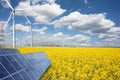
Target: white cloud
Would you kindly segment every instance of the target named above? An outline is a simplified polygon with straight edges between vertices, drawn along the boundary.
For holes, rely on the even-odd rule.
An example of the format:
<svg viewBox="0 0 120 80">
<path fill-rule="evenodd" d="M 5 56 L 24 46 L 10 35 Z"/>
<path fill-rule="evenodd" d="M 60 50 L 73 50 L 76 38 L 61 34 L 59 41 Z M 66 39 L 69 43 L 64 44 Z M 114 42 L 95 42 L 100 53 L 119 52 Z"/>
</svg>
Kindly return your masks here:
<svg viewBox="0 0 120 80">
<path fill-rule="evenodd" d="M 54 4 L 56 0 L 47 0 L 48 2 L 53 4 L 53 2 Z"/>
<path fill-rule="evenodd" d="M 61 37 L 65 35 L 61 32 L 59 32 L 53 35 L 55 37 Z"/>
<path fill-rule="evenodd" d="M 87 4 L 88 4 L 88 0 L 84 0 L 84 3 Z"/>
<path fill-rule="evenodd" d="M 109 32 L 99 34 L 98 38 L 99 37 L 101 39 L 105 39 L 109 38 L 109 39 L 113 38 L 117 38 L 115 39 L 119 38 L 120 32 L 120 27 L 113 27 L 109 30 L 107 31 Z"/>
<path fill-rule="evenodd" d="M 75 35 L 70 37 L 69 36 L 68 40 L 77 41 L 75 42 L 83 43 L 87 43 L 90 39 L 90 37 L 84 35 L 78 34 Z"/>
<path fill-rule="evenodd" d="M 112 27 L 107 33 L 103 33 L 99 34 L 98 38 L 99 38 L 104 42 L 102 43 L 101 44 L 101 45 L 112 46 L 119 46 L 120 44 L 120 35 L 119 37 L 120 33 L 120 27 Z"/>
<path fill-rule="evenodd" d="M 16 15 L 20 16 L 24 15 L 28 16 L 32 16 L 35 20 L 37 22 L 39 22 L 45 24 L 49 24 L 50 21 L 54 18 L 64 13 L 66 10 L 62 9 L 61 9 L 60 5 L 59 5 L 55 3 L 51 4 L 47 4 L 39 5 L 40 4 L 34 5 L 30 5 L 30 2 L 28 1 L 22 1 L 24 2 L 20 2 L 18 6 L 15 8 L 18 9 L 27 8 L 27 10 L 19 11 L 16 12 Z M 55 1 L 53 0 L 46 0 L 48 1 L 52 2 L 51 3 Z"/>
<path fill-rule="evenodd" d="M 50 39 L 55 41 L 56 42 L 61 42 L 62 44 L 63 40 L 66 41 L 68 36 L 68 35 L 61 33 L 63 32 L 60 32 L 53 34 Z"/>
<path fill-rule="evenodd" d="M 31 38 L 31 36 L 29 35 L 25 37 L 25 40 L 30 40 Z"/>
<path fill-rule="evenodd" d="M 107 31 L 109 30 L 107 29 L 109 29 L 115 25 L 116 24 L 112 21 L 108 19 L 106 19 L 106 15 L 104 13 L 96 14 L 82 14 L 76 11 L 71 13 L 67 16 L 65 16 L 60 19 L 53 22 L 52 23 L 56 28 L 64 26 L 68 26 L 68 29 L 72 30 L 76 30 L 89 33 L 103 33 Z"/>
<path fill-rule="evenodd" d="M 22 45 L 30 45 L 31 43 L 31 37 L 32 36 L 28 35 L 25 37 L 24 38 L 22 41 Z"/>
<path fill-rule="evenodd" d="M 30 32 L 30 30 L 31 30 L 29 26 L 25 26 L 21 24 L 16 24 L 15 27 L 17 31 Z M 43 28 L 36 29 L 32 29 L 32 31 L 40 34 L 44 34 L 45 32 L 48 28 L 46 27 L 41 27 Z"/>
<path fill-rule="evenodd" d="M 30 27 L 29 26 L 25 26 L 21 24 L 16 24 L 15 27 L 16 30 L 25 32 L 29 32 L 30 31 Z M 12 28 L 12 27 L 11 26 L 11 28 Z"/>
<path fill-rule="evenodd" d="M 43 0 L 30 0 L 31 4 L 34 5 L 42 1 Z"/>
<path fill-rule="evenodd" d="M 5 0 L 0 0 L 0 4 L 5 8 L 9 8 L 9 7 Z M 9 0 L 8 0 L 9 2 L 11 1 Z"/>
<path fill-rule="evenodd" d="M 33 31 L 42 35 L 43 35 L 48 28 L 47 27 L 43 27 L 39 29 L 33 29 Z"/>
<path fill-rule="evenodd" d="M 45 1 L 51 4 L 55 3 L 56 0 L 47 0 Z"/>
<path fill-rule="evenodd" d="M 63 32 L 57 32 L 59 33 L 51 34 L 45 34 L 41 36 L 39 35 L 35 35 L 34 37 L 34 41 L 36 45 L 44 45 L 42 44 L 47 45 L 59 45 L 64 46 L 62 45 L 66 46 L 64 45 L 69 46 L 76 46 L 85 45 L 89 45 L 89 41 L 92 39 L 90 37 L 85 35 L 79 34 L 73 35 L 73 36 L 66 34 L 61 33 Z"/>
<path fill-rule="evenodd" d="M 55 40 L 55 42 L 58 41 L 58 42 L 61 41 L 65 43 L 73 43 L 71 44 L 78 43 L 78 44 L 81 43 L 79 44 L 84 43 L 88 43 L 89 42 L 91 38 L 87 36 L 81 34 L 77 34 L 72 36 L 65 34 L 61 33 L 63 32 L 59 32 L 55 34 L 54 33 L 53 37 L 50 38 L 53 40 Z"/>
<path fill-rule="evenodd" d="M 35 5 L 39 3 L 44 4 L 54 4 L 55 2 L 55 0 L 30 0 L 32 5 Z"/>
<path fill-rule="evenodd" d="M 107 32 L 110 33 L 120 33 L 120 27 L 113 27 Z"/>
</svg>

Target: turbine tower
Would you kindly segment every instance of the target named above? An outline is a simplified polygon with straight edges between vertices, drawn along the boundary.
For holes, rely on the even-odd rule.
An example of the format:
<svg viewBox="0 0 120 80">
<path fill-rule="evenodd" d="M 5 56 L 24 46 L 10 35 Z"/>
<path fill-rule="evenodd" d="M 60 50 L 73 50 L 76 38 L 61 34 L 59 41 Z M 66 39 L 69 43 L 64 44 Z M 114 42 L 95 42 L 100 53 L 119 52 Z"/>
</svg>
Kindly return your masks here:
<svg viewBox="0 0 120 80">
<path fill-rule="evenodd" d="M 4 26 L 4 22 L 1 22 L 0 25 L 0 47 L 2 47 L 6 44 L 4 44 L 4 39 L 5 34 L 4 30 L 5 32 Z"/>
<path fill-rule="evenodd" d="M 33 32 L 32 25 L 41 24 L 39 23 L 33 23 L 29 20 L 31 19 L 28 19 L 28 17 L 24 15 L 24 17 L 25 17 L 27 21 L 30 25 L 31 37 L 31 47 L 33 47 Z"/>
<path fill-rule="evenodd" d="M 32 29 L 32 25 L 31 21 L 26 17 L 28 16 L 25 16 L 26 19 L 30 25 L 31 35 L 31 48 L 33 45 L 33 36 Z"/>
<path fill-rule="evenodd" d="M 6 27 L 12 16 L 13 24 L 13 49 L 15 46 L 15 42 L 16 44 L 15 39 L 15 19 L 14 21 L 15 14 L 15 10 L 8 1 L 9 0 L 6 0 L 6 2 L 11 10 L 11 13 L 5 25 L 5 27 Z"/>
<path fill-rule="evenodd" d="M 16 40 L 15 31 L 15 12 L 18 11 L 25 10 L 23 9 L 14 9 L 12 5 L 10 4 L 8 0 L 5 0 L 11 10 L 11 13 L 4 27 L 5 28 L 12 17 L 13 23 L 13 45 L 12 43 L 14 49 L 16 45 L 16 41 L 15 38 Z"/>
</svg>

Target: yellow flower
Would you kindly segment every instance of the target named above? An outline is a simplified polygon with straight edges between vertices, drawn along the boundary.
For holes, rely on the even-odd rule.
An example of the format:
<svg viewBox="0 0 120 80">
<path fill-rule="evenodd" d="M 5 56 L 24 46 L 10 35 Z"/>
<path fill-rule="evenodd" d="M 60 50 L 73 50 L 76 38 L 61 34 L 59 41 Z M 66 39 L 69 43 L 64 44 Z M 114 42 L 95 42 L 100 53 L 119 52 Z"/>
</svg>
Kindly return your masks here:
<svg viewBox="0 0 120 80">
<path fill-rule="evenodd" d="M 52 62 L 51 66 L 50 67 L 47 71 L 42 77 L 40 80 L 120 80 L 120 48 L 49 48 L 51 47 L 47 48 L 37 47 L 39 48 L 17 48 L 23 53 L 36 52 L 40 51 L 44 51 L 48 56 Z"/>
</svg>

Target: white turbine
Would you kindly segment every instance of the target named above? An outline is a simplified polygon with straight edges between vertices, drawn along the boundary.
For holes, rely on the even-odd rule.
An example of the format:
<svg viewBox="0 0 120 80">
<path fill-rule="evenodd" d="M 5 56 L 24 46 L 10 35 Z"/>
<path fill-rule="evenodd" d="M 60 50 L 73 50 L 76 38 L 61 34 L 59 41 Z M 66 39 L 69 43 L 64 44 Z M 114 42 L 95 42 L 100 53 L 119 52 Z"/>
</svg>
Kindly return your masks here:
<svg viewBox="0 0 120 80">
<path fill-rule="evenodd" d="M 13 23 L 13 49 L 16 45 L 15 42 L 16 44 L 15 39 L 16 39 L 15 34 L 15 11 L 20 11 L 25 9 L 14 9 L 11 4 L 10 4 L 8 0 L 5 0 L 11 10 L 11 13 L 5 25 L 5 28 L 12 17 Z"/>
<path fill-rule="evenodd" d="M 26 15 L 25 17 L 27 21 L 30 25 L 31 35 L 31 48 L 33 45 L 33 38 L 32 27 L 32 23 L 27 17 Z"/>
<path fill-rule="evenodd" d="M 33 23 L 29 20 L 31 19 L 28 19 L 28 17 L 24 15 L 24 16 L 29 24 L 30 24 L 31 36 L 31 48 L 33 45 L 33 32 L 32 25 L 36 25 L 41 23 Z"/>
</svg>

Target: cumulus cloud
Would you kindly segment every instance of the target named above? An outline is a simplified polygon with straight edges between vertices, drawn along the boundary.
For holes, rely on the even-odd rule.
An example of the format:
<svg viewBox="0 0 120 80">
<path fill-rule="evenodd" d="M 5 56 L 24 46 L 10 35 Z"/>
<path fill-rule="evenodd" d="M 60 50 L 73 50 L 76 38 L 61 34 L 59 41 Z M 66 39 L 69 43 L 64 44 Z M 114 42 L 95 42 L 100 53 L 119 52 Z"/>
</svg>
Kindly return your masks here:
<svg viewBox="0 0 120 80">
<path fill-rule="evenodd" d="M 59 33 L 51 34 L 46 34 L 42 35 L 39 39 L 39 35 L 35 35 L 34 37 L 34 41 L 36 45 L 52 45 L 56 46 L 54 45 L 65 46 L 80 46 L 83 45 L 81 46 L 85 45 L 83 46 L 87 45 L 85 46 L 89 45 L 89 41 L 92 39 L 90 37 L 85 35 L 79 34 L 74 35 L 64 34 L 61 32 L 57 32 Z"/>
<path fill-rule="evenodd" d="M 43 35 L 48 28 L 47 27 L 43 27 L 39 29 L 33 29 L 33 31 L 42 35 Z"/>
<path fill-rule="evenodd" d="M 80 34 L 77 34 L 72 36 L 65 34 L 61 33 L 63 32 L 59 32 L 55 34 L 54 33 L 53 37 L 51 37 L 52 40 L 61 41 L 65 43 L 73 43 L 71 44 L 78 43 L 78 44 L 81 43 L 79 44 L 84 43 L 88 43 L 89 42 L 91 38 L 88 36 Z"/>
<path fill-rule="evenodd" d="M 88 0 L 84 0 L 84 3 L 87 4 L 88 4 Z"/>
<path fill-rule="evenodd" d="M 69 14 L 70 15 L 65 16 L 58 20 L 56 20 L 53 22 L 52 23 L 56 28 L 64 26 L 68 26 L 67 28 L 71 30 L 77 30 L 82 32 L 93 33 L 103 33 L 107 31 L 109 30 L 107 29 L 109 29 L 115 25 L 116 24 L 112 21 L 108 19 L 106 19 L 106 15 L 104 13 L 96 14 L 81 14 L 80 12 L 76 11 Z"/>
<path fill-rule="evenodd" d="M 15 27 L 16 30 L 19 31 L 26 32 L 30 32 L 31 29 L 30 26 L 26 26 L 21 24 L 16 24 Z M 43 28 L 36 29 L 32 29 L 32 31 L 40 34 L 44 34 L 45 32 L 48 28 L 46 27 L 41 27 Z M 12 27 L 11 28 L 12 30 Z"/>
<path fill-rule="evenodd" d="M 43 0 L 27 0 L 30 1 L 30 5 L 34 5 L 42 1 Z"/>
<path fill-rule="evenodd" d="M 35 5 L 39 3 L 44 4 L 54 4 L 55 2 L 55 0 L 30 0 L 31 4 L 31 5 Z"/>
<path fill-rule="evenodd" d="M 17 9 L 27 8 L 27 10 L 19 11 L 16 12 L 16 15 L 20 16 L 27 15 L 25 16 L 30 16 L 34 18 L 36 22 L 39 22 L 45 24 L 49 24 L 50 21 L 54 18 L 64 13 L 66 10 L 65 10 L 60 7 L 61 6 L 55 3 L 54 2 L 54 0 L 46 0 L 48 1 L 54 4 L 45 4 L 39 5 L 40 4 L 34 5 L 30 5 L 30 3 L 31 2 L 27 1 L 20 2 L 16 8 Z"/>
<path fill-rule="evenodd" d="M 102 40 L 104 42 L 102 43 L 101 44 L 101 45 L 114 46 L 119 46 L 120 44 L 120 35 L 119 37 L 120 33 L 120 27 L 113 27 L 109 30 L 107 31 L 109 32 L 99 34 L 98 38 Z"/>
<path fill-rule="evenodd" d="M 83 43 L 87 43 L 90 39 L 90 37 L 84 35 L 78 34 L 75 35 L 70 37 L 69 36 L 68 40 L 77 41 L 75 42 Z"/>
<path fill-rule="evenodd" d="M 52 4 L 55 3 L 56 0 L 46 0 L 47 2 Z"/>
<path fill-rule="evenodd" d="M 25 26 L 21 24 L 17 24 L 16 23 L 15 28 L 17 31 L 29 32 L 30 31 L 30 27 L 29 26 Z M 13 29 L 13 27 L 10 28 Z"/>
<path fill-rule="evenodd" d="M 54 25 L 55 28 L 67 27 L 67 29 L 72 30 L 76 30 L 81 32 L 93 34 L 97 34 L 99 36 L 96 36 L 104 42 L 96 42 L 96 45 L 113 45 L 111 46 L 115 45 L 119 46 L 120 44 L 120 36 L 119 38 L 120 32 L 120 27 L 115 27 L 115 23 L 109 19 L 106 18 L 106 14 L 105 13 L 93 14 L 83 14 L 77 11 L 73 12 L 72 11 L 69 15 L 61 17 L 62 18 L 52 21 L 52 20 L 65 12 L 66 10 L 61 8 L 60 5 L 55 3 L 55 0 L 21 0 L 18 5 L 15 9 L 19 9 L 26 8 L 25 10 L 21 11 L 16 11 L 16 15 L 19 16 L 24 16 L 22 15 L 33 17 L 35 22 L 37 22 L 43 24 L 50 24 Z M 73 36 L 65 34 L 61 33 L 63 32 L 59 32 L 55 34 L 51 34 L 51 36 L 47 36 L 43 38 L 42 39 L 47 42 L 52 41 L 50 42 L 55 43 L 59 42 L 59 44 L 65 43 L 68 45 L 67 43 L 71 43 L 69 45 L 77 44 L 84 45 L 88 45 L 88 43 L 91 39 L 91 37 L 85 35 L 79 34 L 73 35 Z M 21 24 L 16 24 L 15 26 L 16 30 L 25 32 L 29 32 L 30 31 L 30 27 L 29 26 L 25 26 Z M 45 35 L 45 31 L 49 28 L 46 27 L 42 27 L 44 28 L 37 29 L 33 29 L 33 32 L 39 33 L 40 34 Z M 0 2 L 3 7 L 5 8 L 9 8 L 10 7 L 6 4 L 5 0 L 1 0 Z M 85 4 L 88 4 L 88 0 L 84 0 Z"/>
<path fill-rule="evenodd" d="M 60 32 L 53 34 L 50 39 L 55 41 L 56 42 L 62 42 L 67 40 L 66 37 L 67 39 L 68 35 L 61 33 L 63 32 Z"/>
<path fill-rule="evenodd" d="M 61 37 L 65 35 L 61 32 L 59 32 L 53 35 L 55 37 Z"/>
<path fill-rule="evenodd" d="M 0 0 L 0 4 L 5 8 L 9 8 L 9 7 L 5 0 Z M 8 0 L 9 2 L 11 1 L 9 0 Z"/>
</svg>

